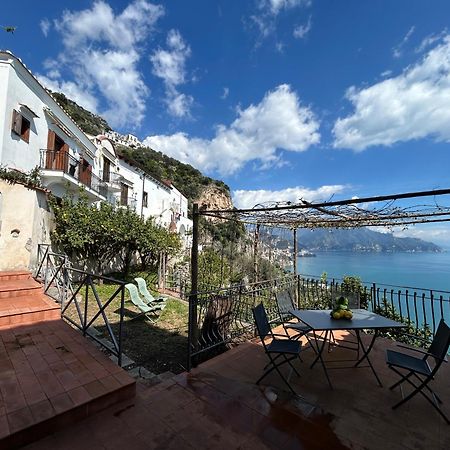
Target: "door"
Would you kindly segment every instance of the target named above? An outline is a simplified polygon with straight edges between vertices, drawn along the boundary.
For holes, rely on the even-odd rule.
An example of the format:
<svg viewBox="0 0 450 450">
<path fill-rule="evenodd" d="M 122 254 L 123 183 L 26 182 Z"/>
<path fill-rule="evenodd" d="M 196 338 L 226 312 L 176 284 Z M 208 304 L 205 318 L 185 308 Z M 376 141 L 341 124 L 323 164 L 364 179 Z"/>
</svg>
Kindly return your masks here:
<svg viewBox="0 0 450 450">
<path fill-rule="evenodd" d="M 48 136 L 48 142 L 46 156 L 45 168 L 51 170 L 60 170 L 68 173 L 68 161 L 69 147 L 56 133 L 49 129 Z"/>
</svg>

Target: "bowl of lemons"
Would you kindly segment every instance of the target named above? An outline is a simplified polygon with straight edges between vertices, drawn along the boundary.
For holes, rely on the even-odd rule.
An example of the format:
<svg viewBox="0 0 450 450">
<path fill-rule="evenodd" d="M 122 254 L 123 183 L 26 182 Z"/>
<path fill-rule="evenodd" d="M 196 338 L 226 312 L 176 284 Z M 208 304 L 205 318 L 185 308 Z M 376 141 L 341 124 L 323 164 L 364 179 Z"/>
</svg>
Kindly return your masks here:
<svg viewBox="0 0 450 450">
<path fill-rule="evenodd" d="M 336 302 L 335 306 L 333 309 L 330 314 L 332 318 L 338 320 L 342 319 L 351 320 L 353 316 L 353 315 L 352 311 L 348 308 L 348 299 L 342 296 L 336 300 Z"/>
</svg>

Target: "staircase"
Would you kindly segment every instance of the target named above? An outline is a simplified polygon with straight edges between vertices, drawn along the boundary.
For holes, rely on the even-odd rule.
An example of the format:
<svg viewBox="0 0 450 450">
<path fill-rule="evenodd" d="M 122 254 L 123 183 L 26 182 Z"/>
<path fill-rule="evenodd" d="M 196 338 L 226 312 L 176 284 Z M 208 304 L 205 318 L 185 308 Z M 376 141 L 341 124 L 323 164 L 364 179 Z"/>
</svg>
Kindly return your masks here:
<svg viewBox="0 0 450 450">
<path fill-rule="evenodd" d="M 0 327 L 10 325 L 26 324 L 35 323 L 44 320 L 51 320 L 60 318 L 60 307 L 50 298 L 43 294 L 42 290 L 42 286 L 31 277 L 31 273 L 27 271 L 13 271 L 11 272 L 0 272 Z"/>
<path fill-rule="evenodd" d="M 0 448 L 16 448 L 39 439 L 64 427 L 70 425 L 120 401 L 135 397 L 135 380 L 77 331 L 60 318 L 60 306 L 44 294 L 41 284 L 35 281 L 28 271 L 0 272 Z"/>
</svg>

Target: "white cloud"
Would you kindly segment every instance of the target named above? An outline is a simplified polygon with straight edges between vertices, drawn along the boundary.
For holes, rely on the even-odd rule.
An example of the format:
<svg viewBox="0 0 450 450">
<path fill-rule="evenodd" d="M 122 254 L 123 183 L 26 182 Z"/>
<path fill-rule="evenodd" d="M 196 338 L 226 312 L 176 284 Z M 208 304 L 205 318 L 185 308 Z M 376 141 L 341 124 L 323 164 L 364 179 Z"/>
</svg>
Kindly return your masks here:
<svg viewBox="0 0 450 450">
<path fill-rule="evenodd" d="M 178 117 L 182 117 L 189 116 L 190 112 L 193 102 L 193 97 L 179 92 L 175 90 L 168 89 L 167 95 L 166 102 L 168 108 L 168 112 L 173 116 Z"/>
<path fill-rule="evenodd" d="M 41 30 L 45 37 L 47 37 L 51 26 L 50 21 L 46 18 L 45 18 L 41 20 L 40 25 Z"/>
<path fill-rule="evenodd" d="M 415 30 L 415 26 L 411 26 L 410 28 L 405 35 L 402 40 L 399 44 L 392 48 L 393 56 L 393 57 L 397 59 L 401 57 L 403 53 L 403 50 L 405 46 L 411 37 Z"/>
<path fill-rule="evenodd" d="M 424 38 L 416 49 L 415 48 L 416 53 L 421 53 L 439 41 L 447 35 L 448 33 L 447 29 L 444 29 L 444 30 L 438 33 L 434 33 L 429 35 Z"/>
<path fill-rule="evenodd" d="M 62 92 L 68 97 L 73 100 L 80 105 L 92 112 L 96 113 L 98 108 L 98 103 L 96 97 L 92 95 L 88 92 L 80 88 L 76 83 L 69 81 L 60 81 L 54 78 L 48 78 L 42 75 L 39 75 L 38 78 L 41 83 L 48 89 L 54 92 Z"/>
<path fill-rule="evenodd" d="M 237 190 L 233 192 L 233 203 L 238 208 L 251 208 L 256 205 L 271 202 L 286 202 L 299 203 L 300 199 L 302 199 L 310 202 L 327 201 L 335 194 L 341 193 L 347 189 L 347 186 L 341 185 L 325 185 L 316 189 L 312 189 L 300 186 L 293 187 L 275 191 L 260 189 L 262 190 Z"/>
<path fill-rule="evenodd" d="M 412 226 L 406 229 L 396 229 L 394 228 L 393 232 L 394 236 L 401 237 L 410 237 L 417 238 L 436 243 L 437 245 L 450 246 L 450 227 L 445 225 L 441 225 L 435 226 L 428 224 L 423 226 L 420 225 Z"/>
<path fill-rule="evenodd" d="M 145 0 L 136 0 L 131 3 L 120 13 L 116 14 L 108 3 L 102 0 L 97 0 L 90 8 L 79 11 L 64 11 L 61 18 L 54 21 L 55 28 L 63 39 L 64 51 L 57 56 L 57 61 L 62 70 L 50 70 L 39 78 L 49 86 L 60 87 L 69 97 L 75 93 L 75 100 L 80 101 L 81 105 L 87 108 L 92 108 L 92 98 L 100 93 L 106 104 L 99 112 L 108 120 L 113 127 L 138 127 L 143 119 L 145 111 L 145 102 L 149 92 L 138 66 L 141 56 L 141 46 L 147 41 L 157 21 L 164 13 L 163 7 L 152 4 Z M 61 71 L 70 74 L 71 80 L 62 79 Z"/>
<path fill-rule="evenodd" d="M 259 0 L 259 9 L 264 10 L 269 13 L 273 15 L 278 15 L 282 9 L 286 9 L 285 10 L 294 8 L 300 6 L 310 6 L 312 0 Z"/>
<path fill-rule="evenodd" d="M 260 39 L 265 38 L 275 31 L 276 25 L 277 17 L 282 11 L 286 11 L 298 7 L 309 7 L 313 0 L 257 0 L 256 4 L 257 6 L 257 12 L 250 17 L 251 20 L 258 30 L 260 34 Z M 277 48 L 278 52 L 281 49 Z"/>
<path fill-rule="evenodd" d="M 350 148 L 360 152 L 370 146 L 381 145 L 389 146 L 397 142 L 413 140 L 428 137 L 432 137 L 438 141 L 450 141 L 450 35 L 447 35 L 440 44 L 431 49 L 417 64 L 408 67 L 398 76 L 386 79 L 369 87 L 359 89 L 353 86 L 347 91 L 346 96 L 354 108 L 354 113 L 344 118 L 340 118 L 336 121 L 333 129 L 334 139 L 334 147 Z"/>
<path fill-rule="evenodd" d="M 298 39 L 302 39 L 306 38 L 312 27 L 312 25 L 311 16 L 309 16 L 307 23 L 302 25 L 296 26 L 293 31 L 293 36 Z"/>
<path fill-rule="evenodd" d="M 268 92 L 259 104 L 250 106 L 243 110 L 237 109 L 237 117 L 230 126 L 218 125 L 214 138 L 210 140 L 191 137 L 185 133 L 178 132 L 172 135 L 164 135 L 150 136 L 145 139 L 144 143 L 155 149 L 200 169 L 209 172 L 217 171 L 222 174 L 231 174 L 243 167 L 248 161 L 258 161 L 264 163 L 277 160 L 277 149 L 283 149 L 296 152 L 304 151 L 320 141 L 319 124 L 310 108 L 301 105 L 297 94 L 291 90 L 290 85 L 281 85 L 272 91 Z"/>
<path fill-rule="evenodd" d="M 227 98 L 229 94 L 229 89 L 228 87 L 224 87 L 223 90 L 223 94 L 219 97 L 223 100 Z"/>
<path fill-rule="evenodd" d="M 181 35 L 177 30 L 170 30 L 167 37 L 167 44 L 168 50 L 158 49 L 151 55 L 150 59 L 153 65 L 153 74 L 164 81 L 166 88 L 166 101 L 169 113 L 177 117 L 182 117 L 188 115 L 193 101 L 192 97 L 178 92 L 177 86 L 186 83 L 186 60 L 191 54 L 191 48 L 186 44 Z"/>
</svg>

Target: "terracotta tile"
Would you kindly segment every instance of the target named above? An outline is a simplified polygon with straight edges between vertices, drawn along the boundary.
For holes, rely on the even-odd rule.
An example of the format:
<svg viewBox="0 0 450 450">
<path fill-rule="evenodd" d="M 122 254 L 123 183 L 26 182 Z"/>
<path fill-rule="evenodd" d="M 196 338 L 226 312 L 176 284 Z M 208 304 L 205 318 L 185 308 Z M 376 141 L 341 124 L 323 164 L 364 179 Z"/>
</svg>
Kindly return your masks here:
<svg viewBox="0 0 450 450">
<path fill-rule="evenodd" d="M 17 393 L 14 395 L 10 395 L 6 397 L 4 397 L 4 402 L 7 414 L 11 413 L 11 412 L 19 410 L 27 406 L 27 403 L 23 394 L 20 392 L 21 393 Z"/>
<path fill-rule="evenodd" d="M 77 406 L 81 404 L 83 404 L 91 400 L 91 396 L 88 392 L 84 387 L 80 386 L 68 391 L 67 393 L 71 399 L 74 405 Z"/>
<path fill-rule="evenodd" d="M 116 380 L 122 385 L 126 385 L 132 383 L 134 380 L 123 370 L 119 372 L 118 372 L 113 375 Z"/>
<path fill-rule="evenodd" d="M 65 393 L 61 394 L 50 398 L 50 401 L 53 407 L 57 414 L 68 411 L 74 407 L 74 404 L 70 396 Z"/>
<path fill-rule="evenodd" d="M 101 384 L 105 387 L 107 391 L 112 391 L 117 389 L 121 387 L 120 383 L 114 376 L 110 375 L 111 376 L 104 377 L 100 379 L 99 380 Z"/>
<path fill-rule="evenodd" d="M 8 423 L 7 416 L 5 415 L 1 415 L 0 418 L 0 439 L 1 439 L 10 434 L 9 424 Z"/>
<path fill-rule="evenodd" d="M 84 387 L 89 394 L 92 398 L 98 397 L 106 393 L 107 391 L 103 384 L 102 384 L 98 381 L 96 380 L 84 385 Z"/>
<path fill-rule="evenodd" d="M 39 402 L 29 406 L 33 417 L 36 423 L 47 419 L 54 416 L 56 413 L 51 403 L 48 399 Z"/>
<path fill-rule="evenodd" d="M 10 431 L 12 433 L 22 430 L 30 426 L 34 423 L 34 420 L 30 410 L 28 407 L 26 407 L 19 410 L 13 412 L 7 415 Z"/>
</svg>

